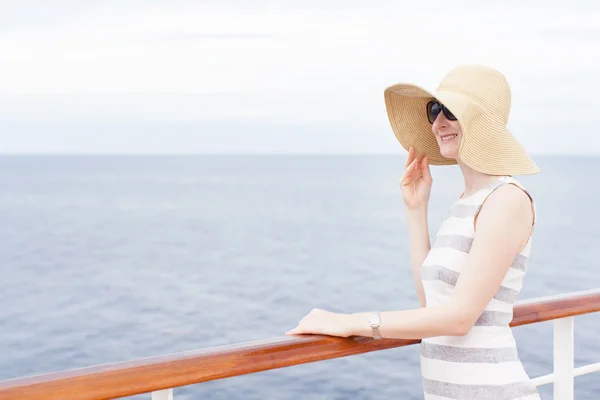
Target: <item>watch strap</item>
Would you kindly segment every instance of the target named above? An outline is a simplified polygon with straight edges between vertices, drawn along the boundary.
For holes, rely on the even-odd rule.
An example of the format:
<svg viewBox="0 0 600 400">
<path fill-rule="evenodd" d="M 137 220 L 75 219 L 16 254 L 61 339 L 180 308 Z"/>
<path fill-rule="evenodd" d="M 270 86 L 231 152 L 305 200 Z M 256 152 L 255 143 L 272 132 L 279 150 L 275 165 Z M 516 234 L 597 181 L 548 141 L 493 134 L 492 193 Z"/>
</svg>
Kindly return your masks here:
<svg viewBox="0 0 600 400">
<path fill-rule="evenodd" d="M 380 328 L 380 323 L 381 319 L 380 316 L 380 312 L 374 312 L 371 317 L 370 320 L 370 324 L 372 332 L 372 335 L 374 339 L 381 339 Z"/>
</svg>

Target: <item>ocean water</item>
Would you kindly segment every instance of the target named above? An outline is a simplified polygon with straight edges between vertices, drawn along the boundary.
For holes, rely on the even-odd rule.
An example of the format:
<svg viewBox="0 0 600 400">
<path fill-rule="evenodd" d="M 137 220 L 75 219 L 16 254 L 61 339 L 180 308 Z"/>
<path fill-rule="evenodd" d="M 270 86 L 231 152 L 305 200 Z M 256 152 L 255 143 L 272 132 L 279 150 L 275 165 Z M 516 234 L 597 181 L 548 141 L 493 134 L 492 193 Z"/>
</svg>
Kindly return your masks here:
<svg viewBox="0 0 600 400">
<path fill-rule="evenodd" d="M 292 327 L 314 306 L 341 312 L 402 309 L 417 306 L 409 263 L 407 234 L 398 183 L 404 164 L 404 155 L 381 156 L 2 156 L 0 165 L 0 380 L 81 367 L 279 336 Z M 600 287 L 599 158 L 538 157 L 542 174 L 519 178 L 531 191 L 538 206 L 538 224 L 521 299 Z M 176 399 L 421 399 L 418 347 L 414 346 L 291 367 L 175 389 Z M 522 360 L 531 377 L 552 372 L 552 322 L 514 328 Z M 457 167 L 433 167 L 434 184 L 430 209 L 430 231 L 433 236 L 450 204 L 461 191 L 462 178 Z M 600 313 L 576 317 L 576 366 L 600 361 Z M 577 400 L 600 399 L 600 374 L 575 378 Z M 543 398 L 552 399 L 552 384 L 541 387 Z"/>
</svg>

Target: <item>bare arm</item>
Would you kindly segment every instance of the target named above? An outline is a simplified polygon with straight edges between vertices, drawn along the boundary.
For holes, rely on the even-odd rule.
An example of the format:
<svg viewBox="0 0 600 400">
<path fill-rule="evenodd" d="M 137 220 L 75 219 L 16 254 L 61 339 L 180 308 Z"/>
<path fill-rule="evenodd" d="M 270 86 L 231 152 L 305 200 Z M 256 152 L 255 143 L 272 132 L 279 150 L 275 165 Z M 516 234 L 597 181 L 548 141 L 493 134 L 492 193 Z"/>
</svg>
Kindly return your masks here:
<svg viewBox="0 0 600 400">
<path fill-rule="evenodd" d="M 421 307 L 426 307 L 426 299 L 420 275 L 420 268 L 430 249 L 430 241 L 427 216 L 428 212 L 428 205 L 432 183 L 432 179 L 427 158 L 425 157 L 421 160 L 417 159 L 415 155 L 415 150 L 411 147 L 406 161 L 405 168 L 400 184 L 403 198 L 406 208 L 406 217 L 409 239 L 410 258 L 412 273 L 415 284 L 416 293 Z"/>
<path fill-rule="evenodd" d="M 431 248 L 429 232 L 428 227 L 427 206 L 420 208 L 406 210 L 406 217 L 408 228 L 410 252 L 410 258 L 412 270 L 417 296 L 421 307 L 426 307 L 426 300 L 423 286 L 420 274 L 421 267 Z"/>
<path fill-rule="evenodd" d="M 492 193 L 484 204 L 477 220 L 477 231 L 469 255 L 458 280 L 452 300 L 447 305 L 408 310 L 381 312 L 381 333 L 384 338 L 394 338 L 417 339 L 445 335 L 464 335 L 469 332 L 488 304 L 496 294 L 515 256 L 525 245 L 531 232 L 533 216 L 529 197 L 520 189 L 508 184 Z M 371 330 L 368 321 L 371 313 L 350 314 L 347 322 L 349 335 L 371 336 Z"/>
</svg>

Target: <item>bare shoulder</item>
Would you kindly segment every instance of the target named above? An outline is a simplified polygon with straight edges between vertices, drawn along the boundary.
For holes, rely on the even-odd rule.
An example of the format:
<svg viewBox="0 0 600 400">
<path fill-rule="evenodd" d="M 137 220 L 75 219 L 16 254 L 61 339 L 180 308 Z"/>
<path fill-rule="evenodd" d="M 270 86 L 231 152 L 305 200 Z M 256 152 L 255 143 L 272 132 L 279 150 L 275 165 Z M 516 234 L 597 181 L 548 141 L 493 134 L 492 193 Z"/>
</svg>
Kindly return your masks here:
<svg viewBox="0 0 600 400">
<path fill-rule="evenodd" d="M 500 187 L 491 193 L 488 198 L 484 203 L 482 207 L 482 213 L 485 208 L 489 212 L 499 213 L 505 217 L 509 218 L 514 217 L 526 218 L 528 216 L 533 217 L 532 213 L 531 200 L 528 194 L 520 188 L 512 184 L 505 184 Z"/>
<path fill-rule="evenodd" d="M 483 205 L 478 216 L 476 226 L 478 231 L 503 231 L 504 235 L 512 236 L 522 242 L 530 235 L 533 223 L 533 212 L 530 196 L 520 188 L 512 184 L 507 184 L 500 187 L 491 193 L 486 200 Z"/>
</svg>

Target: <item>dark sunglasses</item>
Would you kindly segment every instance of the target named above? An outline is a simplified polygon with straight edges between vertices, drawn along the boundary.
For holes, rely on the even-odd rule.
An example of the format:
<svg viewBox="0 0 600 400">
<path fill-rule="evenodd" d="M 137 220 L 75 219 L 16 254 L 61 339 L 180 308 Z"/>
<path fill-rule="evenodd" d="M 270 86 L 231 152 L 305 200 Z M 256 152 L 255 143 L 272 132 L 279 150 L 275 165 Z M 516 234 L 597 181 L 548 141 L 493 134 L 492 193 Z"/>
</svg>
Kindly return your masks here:
<svg viewBox="0 0 600 400">
<path fill-rule="evenodd" d="M 450 111 L 447 107 L 437 101 L 433 100 L 427 103 L 427 115 L 429 121 L 432 125 L 437 118 L 441 111 L 447 119 L 452 121 L 456 121 L 457 119 Z"/>
</svg>

